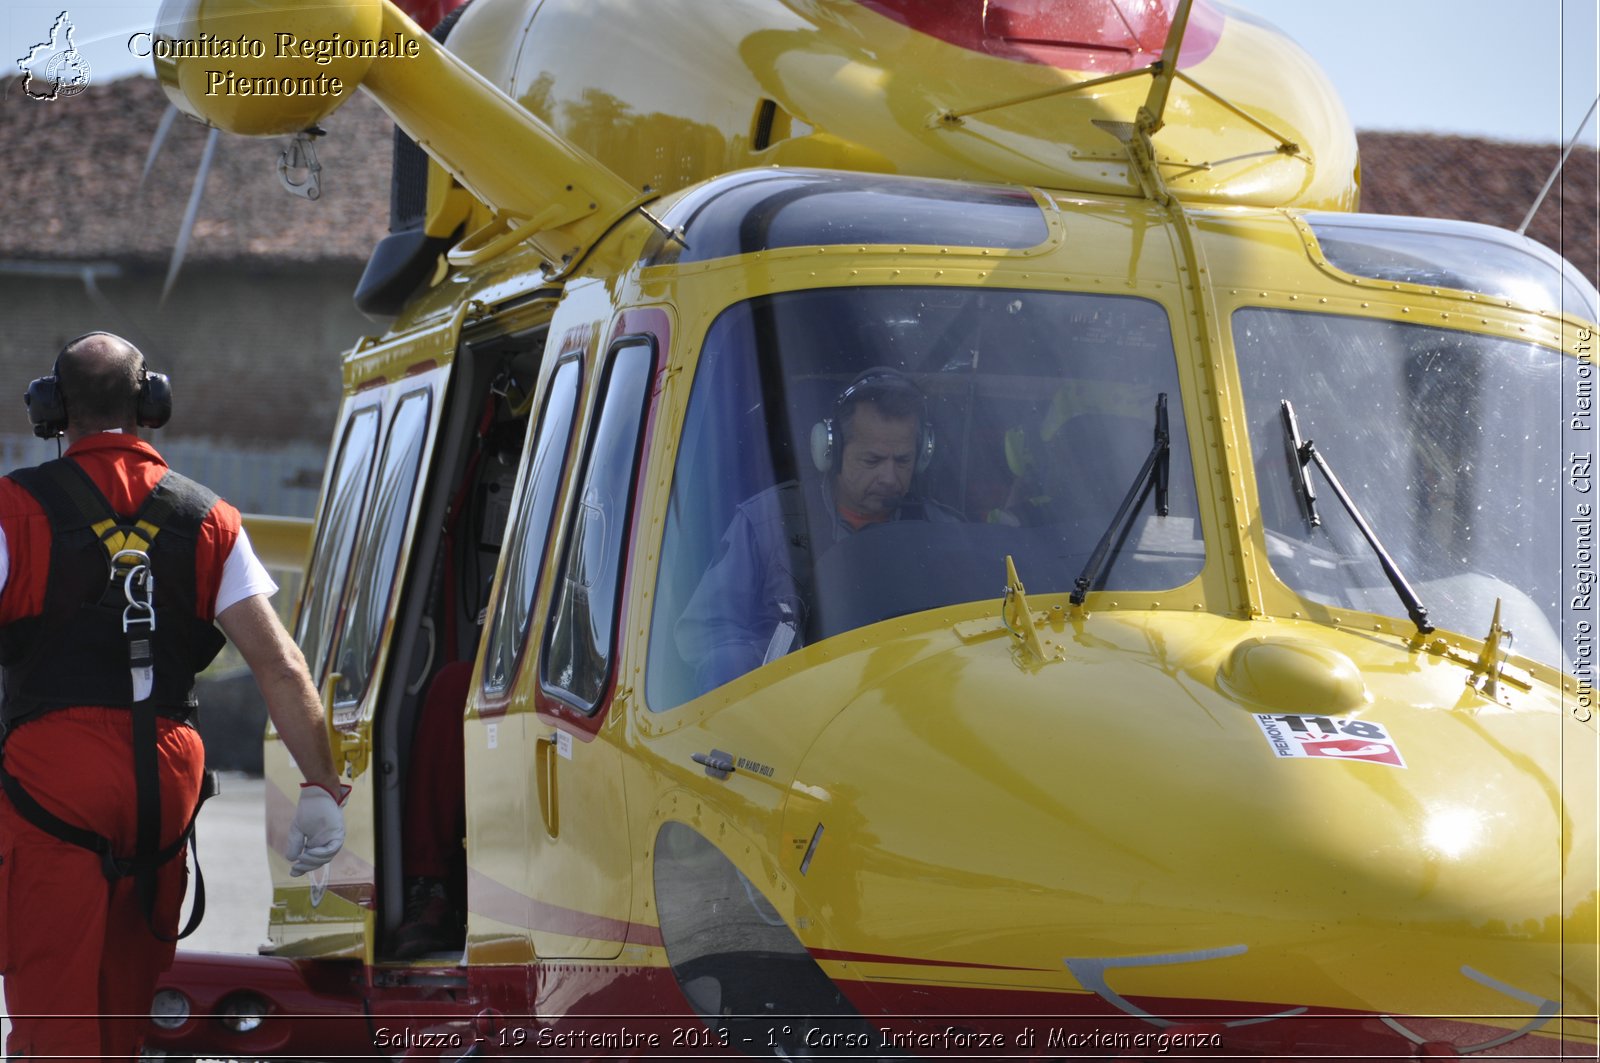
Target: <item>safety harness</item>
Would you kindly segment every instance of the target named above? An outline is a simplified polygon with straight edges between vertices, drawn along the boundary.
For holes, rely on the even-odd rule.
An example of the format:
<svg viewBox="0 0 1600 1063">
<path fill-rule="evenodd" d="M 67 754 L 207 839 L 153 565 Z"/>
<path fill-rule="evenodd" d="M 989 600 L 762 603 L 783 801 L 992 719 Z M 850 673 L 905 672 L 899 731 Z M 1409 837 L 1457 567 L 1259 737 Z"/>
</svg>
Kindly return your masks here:
<svg viewBox="0 0 1600 1063">
<path fill-rule="evenodd" d="M 64 821 L 35 800 L 0 762 L 0 785 L 20 815 L 40 830 L 97 855 L 108 882 L 133 876 L 150 931 L 165 942 L 191 935 L 203 917 L 206 899 L 193 826 L 201 805 L 216 792 L 215 773 L 206 771 L 196 806 L 179 838 L 161 848 L 156 715 L 187 721 L 194 712 L 193 676 L 210 662 L 225 641 L 215 627 L 194 616 L 195 539 L 201 522 L 217 501 L 215 494 L 175 473 L 166 473 L 131 519 L 120 519 L 99 489 L 75 461 L 62 459 L 12 473 L 12 478 L 34 495 L 49 516 L 54 539 L 44 615 L 8 626 L 0 646 L 0 656 L 7 668 L 4 720 L 7 733 L 22 722 L 67 705 L 127 706 L 132 715 L 132 747 L 136 802 L 136 838 L 133 856 L 118 855 L 106 837 Z M 182 854 L 186 844 L 194 855 L 195 891 L 189 920 L 175 939 L 164 934 L 153 921 L 159 867 Z M 105 580 L 85 570 L 88 531 L 106 561 Z M 177 593 L 162 595 L 158 612 L 154 554 L 166 579 L 177 578 Z M 76 669 L 63 668 L 74 654 L 82 656 Z M 157 629 L 158 614 L 175 631 Z M 109 658 L 126 660 L 125 673 Z M 154 548 L 165 528 L 160 554 Z"/>
</svg>

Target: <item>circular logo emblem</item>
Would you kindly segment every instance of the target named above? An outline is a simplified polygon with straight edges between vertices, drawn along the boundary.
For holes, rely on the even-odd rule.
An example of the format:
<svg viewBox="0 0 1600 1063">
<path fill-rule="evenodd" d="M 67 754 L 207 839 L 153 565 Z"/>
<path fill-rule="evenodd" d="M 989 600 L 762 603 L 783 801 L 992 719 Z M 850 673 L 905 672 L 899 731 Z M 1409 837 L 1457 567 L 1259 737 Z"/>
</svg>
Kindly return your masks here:
<svg viewBox="0 0 1600 1063">
<path fill-rule="evenodd" d="M 52 86 L 56 98 L 67 98 L 80 94 L 88 87 L 91 75 L 90 65 L 79 50 L 73 49 L 55 53 L 49 60 L 44 69 L 45 80 Z"/>
</svg>

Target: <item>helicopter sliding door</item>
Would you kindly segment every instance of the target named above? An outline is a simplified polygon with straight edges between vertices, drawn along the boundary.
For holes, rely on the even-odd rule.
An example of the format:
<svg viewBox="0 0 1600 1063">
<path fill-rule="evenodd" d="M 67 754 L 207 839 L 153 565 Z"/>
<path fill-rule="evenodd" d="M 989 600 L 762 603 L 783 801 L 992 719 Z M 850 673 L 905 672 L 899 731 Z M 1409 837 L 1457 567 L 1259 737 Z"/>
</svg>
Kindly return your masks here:
<svg viewBox="0 0 1600 1063">
<path fill-rule="evenodd" d="M 370 721 L 377 828 L 379 927 L 374 954 L 387 960 L 459 955 L 468 887 L 464 846 L 463 718 L 491 581 L 501 551 L 533 387 L 545 351 L 547 303 L 524 303 L 514 320 L 504 317 L 475 330 L 463 342 L 450 369 L 449 394 L 423 474 L 427 484 L 417 496 L 416 530 L 406 547 L 407 571 L 396 575 L 398 590 L 389 622 L 389 661 L 377 699 L 362 710 Z M 424 921 L 429 898 L 444 902 Z"/>
<path fill-rule="evenodd" d="M 274 861 L 275 897 L 270 929 L 275 944 L 285 952 L 362 955 L 376 893 L 373 794 L 369 771 L 373 713 L 390 650 L 398 592 L 405 578 L 418 505 L 433 447 L 450 367 L 429 362 L 396 379 L 357 389 L 345 402 L 318 520 L 319 532 L 302 598 L 296 635 L 324 699 L 337 768 L 353 789 L 346 806 L 347 843 L 332 865 L 301 878 L 288 877 L 286 861 Z M 298 794 L 299 773 L 279 742 L 267 744 L 269 847 L 281 853 Z"/>
</svg>

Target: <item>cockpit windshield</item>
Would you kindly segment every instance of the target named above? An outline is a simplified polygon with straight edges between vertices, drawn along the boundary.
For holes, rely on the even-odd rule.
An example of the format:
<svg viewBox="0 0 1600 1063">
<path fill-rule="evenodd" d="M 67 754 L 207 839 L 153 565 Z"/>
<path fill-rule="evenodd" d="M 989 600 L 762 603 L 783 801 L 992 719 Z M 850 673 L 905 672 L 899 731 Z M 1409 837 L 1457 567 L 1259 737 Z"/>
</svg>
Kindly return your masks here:
<svg viewBox="0 0 1600 1063">
<path fill-rule="evenodd" d="M 1300 472 L 1285 443 L 1283 402 L 1290 402 L 1301 435 L 1326 457 L 1438 627 L 1480 637 L 1488 632 L 1498 598 L 1503 604 L 1503 625 L 1515 632 L 1514 652 L 1550 665 L 1571 667 L 1559 631 L 1574 618 L 1563 585 L 1564 396 L 1586 366 L 1543 346 L 1434 327 L 1324 314 L 1247 307 L 1234 313 L 1232 327 L 1247 412 L 1269 562 L 1282 580 L 1311 601 L 1403 618 L 1408 611 L 1350 516 L 1328 491 L 1311 518 Z"/>
<path fill-rule="evenodd" d="M 787 292 L 749 300 L 723 311 L 707 333 L 682 430 L 661 556 L 647 675 L 647 701 L 656 710 L 673 707 L 810 643 L 889 618 L 1002 595 L 1006 555 L 1013 556 L 1030 593 L 1069 592 L 1153 450 L 1161 395 L 1168 396 L 1167 515 L 1156 516 L 1157 477 L 1151 476 L 1091 589 L 1163 590 L 1196 577 L 1205 559 L 1168 316 L 1158 303 L 1134 297 L 1003 289 L 868 287 Z"/>
</svg>

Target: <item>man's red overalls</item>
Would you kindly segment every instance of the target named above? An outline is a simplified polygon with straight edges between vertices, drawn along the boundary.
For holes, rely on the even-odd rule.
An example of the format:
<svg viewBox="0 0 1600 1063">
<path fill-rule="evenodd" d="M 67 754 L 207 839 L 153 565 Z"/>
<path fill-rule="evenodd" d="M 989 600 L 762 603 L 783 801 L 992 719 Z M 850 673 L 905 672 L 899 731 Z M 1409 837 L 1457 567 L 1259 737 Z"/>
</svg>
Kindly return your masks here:
<svg viewBox="0 0 1600 1063">
<path fill-rule="evenodd" d="M 9 1056 L 134 1058 L 146 1028 L 156 977 L 171 964 L 176 945 L 152 934 L 131 877 L 108 881 L 95 854 L 55 838 L 24 820 L 0 793 L 0 967 L 13 1029 L 6 1046 Z M 86 706 L 61 709 L 22 723 L 6 737 L 4 767 L 42 805 L 67 822 L 105 835 L 120 854 L 134 850 L 136 801 L 132 762 L 132 715 L 125 709 Z M 0 521 L 9 557 L 9 576 L 0 595 L 0 626 L 40 614 L 50 567 L 51 526 L 37 500 L 13 481 L 0 478 Z M 129 516 L 139 508 L 168 467 L 153 448 L 130 435 L 103 433 L 83 438 L 68 450 L 120 516 Z M 156 718 L 162 846 L 179 837 L 195 807 L 205 764 L 199 733 L 185 723 Z M 219 501 L 204 518 L 196 545 L 196 614 L 210 622 L 224 565 L 240 533 L 238 511 Z M 160 867 L 153 924 L 169 939 L 175 936 L 188 872 L 180 855 Z"/>
</svg>

